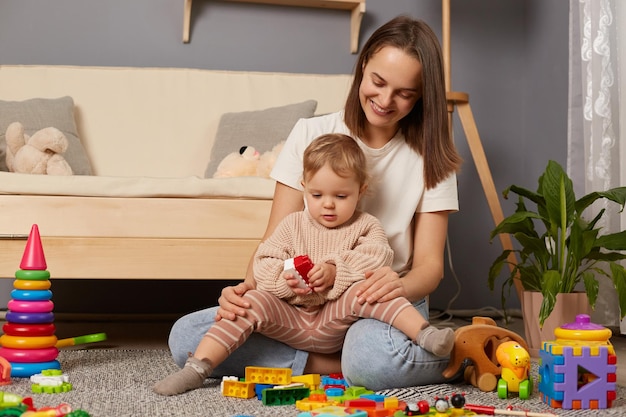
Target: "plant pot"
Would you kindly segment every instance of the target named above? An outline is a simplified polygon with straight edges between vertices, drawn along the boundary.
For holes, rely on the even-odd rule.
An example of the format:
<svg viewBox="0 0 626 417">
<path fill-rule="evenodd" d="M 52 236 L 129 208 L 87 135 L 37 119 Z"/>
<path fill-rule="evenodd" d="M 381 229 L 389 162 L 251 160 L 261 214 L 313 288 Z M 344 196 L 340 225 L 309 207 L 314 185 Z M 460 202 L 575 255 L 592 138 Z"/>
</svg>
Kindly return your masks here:
<svg viewBox="0 0 626 417">
<path fill-rule="evenodd" d="M 524 291 L 522 295 L 522 311 L 524 323 L 525 334 L 525 338 L 529 348 L 529 352 L 532 357 L 539 357 L 539 352 L 542 346 L 542 341 L 548 341 L 555 340 L 554 330 L 562 325 L 574 322 L 577 314 L 590 314 L 591 310 L 588 299 L 587 294 L 583 292 L 563 293 L 557 294 L 555 307 L 549 317 L 546 319 L 542 328 L 539 327 L 539 313 L 543 299 L 541 292 L 529 291 Z"/>
</svg>

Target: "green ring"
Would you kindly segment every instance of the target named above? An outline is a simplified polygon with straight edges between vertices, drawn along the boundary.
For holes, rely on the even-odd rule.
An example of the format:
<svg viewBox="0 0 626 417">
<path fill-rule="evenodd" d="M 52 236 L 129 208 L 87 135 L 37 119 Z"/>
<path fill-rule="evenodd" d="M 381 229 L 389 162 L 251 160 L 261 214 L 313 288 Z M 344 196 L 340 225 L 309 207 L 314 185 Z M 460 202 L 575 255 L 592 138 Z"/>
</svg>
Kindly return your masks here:
<svg viewBox="0 0 626 417">
<path fill-rule="evenodd" d="M 46 270 L 18 270 L 15 274 L 15 278 L 26 280 L 46 280 L 50 278 L 50 272 Z"/>
</svg>

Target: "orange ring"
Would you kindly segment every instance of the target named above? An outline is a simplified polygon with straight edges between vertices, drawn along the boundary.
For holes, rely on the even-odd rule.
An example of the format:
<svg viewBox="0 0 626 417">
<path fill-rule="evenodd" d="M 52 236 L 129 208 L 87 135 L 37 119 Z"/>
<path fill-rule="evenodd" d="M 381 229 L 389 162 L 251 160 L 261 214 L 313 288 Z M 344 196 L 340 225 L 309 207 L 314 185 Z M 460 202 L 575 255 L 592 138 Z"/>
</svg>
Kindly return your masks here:
<svg viewBox="0 0 626 417">
<path fill-rule="evenodd" d="M 51 287 L 51 280 L 26 280 L 16 279 L 13 284 L 14 288 L 22 290 L 45 290 Z"/>
<path fill-rule="evenodd" d="M 49 336 L 25 337 L 14 336 L 10 336 L 5 334 L 5 335 L 0 336 L 0 345 L 7 348 L 20 349 L 39 349 L 44 348 L 55 347 L 57 342 L 57 338 L 55 335 Z"/>
</svg>

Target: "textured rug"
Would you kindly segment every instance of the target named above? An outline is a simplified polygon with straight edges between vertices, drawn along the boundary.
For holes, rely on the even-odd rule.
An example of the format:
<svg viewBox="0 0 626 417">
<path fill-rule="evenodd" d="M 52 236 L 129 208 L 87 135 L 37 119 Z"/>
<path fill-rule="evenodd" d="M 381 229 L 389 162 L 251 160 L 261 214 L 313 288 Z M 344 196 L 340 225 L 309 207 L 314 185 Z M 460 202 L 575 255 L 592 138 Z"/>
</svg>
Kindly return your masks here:
<svg viewBox="0 0 626 417">
<path fill-rule="evenodd" d="M 162 416 L 207 417 L 230 417 L 240 415 L 259 417 L 296 417 L 300 411 L 293 406 L 265 406 L 257 399 L 239 399 L 221 396 L 218 380 L 208 380 L 205 388 L 174 397 L 164 397 L 154 394 L 150 387 L 156 381 L 177 369 L 167 350 L 91 350 L 63 350 L 58 357 L 73 386 L 73 391 L 57 394 L 32 394 L 29 378 L 14 378 L 11 385 L 0 387 L 2 391 L 33 398 L 36 407 L 56 406 L 63 402 L 69 403 L 73 409 L 83 409 L 93 417 L 158 417 Z M 403 400 L 431 400 L 436 396 L 444 396 L 456 393 L 465 393 L 467 403 L 493 406 L 502 409 L 512 406 L 514 410 L 550 413 L 561 416 L 626 416 L 626 389 L 619 387 L 617 394 L 618 398 L 609 410 L 566 410 L 552 409 L 540 401 L 539 395 L 535 392 L 529 400 L 524 401 L 514 398 L 499 400 L 496 393 L 484 393 L 470 385 L 462 384 L 441 384 L 428 386 L 382 391 L 381 394 L 395 395 Z M 532 372 L 537 376 L 536 364 Z"/>
</svg>

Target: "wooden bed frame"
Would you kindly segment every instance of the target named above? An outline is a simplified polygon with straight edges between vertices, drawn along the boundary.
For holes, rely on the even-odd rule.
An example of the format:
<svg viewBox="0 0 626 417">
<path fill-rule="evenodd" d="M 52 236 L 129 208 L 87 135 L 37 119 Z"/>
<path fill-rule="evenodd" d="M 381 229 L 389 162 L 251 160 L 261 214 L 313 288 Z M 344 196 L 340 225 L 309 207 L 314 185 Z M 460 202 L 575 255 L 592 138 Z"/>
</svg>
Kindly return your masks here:
<svg viewBox="0 0 626 417">
<path fill-rule="evenodd" d="M 0 180 L 0 277 L 13 278 L 20 264 L 32 224 L 38 225 L 49 271 L 54 279 L 187 279 L 192 280 L 243 279 L 250 258 L 266 229 L 274 183 L 247 183 L 243 190 L 222 182 L 214 197 L 201 193 L 178 193 L 186 183 L 166 186 L 157 183 L 153 193 L 123 193 L 118 181 L 105 193 L 103 182 L 90 180 L 81 190 L 59 191 L 50 182 L 27 178 Z M 1 100 L 11 101 L 69 96 L 73 98 L 77 131 L 93 168 L 91 179 L 150 179 L 151 185 L 156 180 L 203 180 L 222 116 L 226 113 L 243 113 L 316 100 L 316 114 L 324 114 L 342 109 L 352 78 L 351 74 L 306 74 L 223 71 L 176 68 L 138 68 L 0 65 Z M 140 181 L 131 182 L 133 191 L 146 185 Z M 75 176 L 72 187 L 85 182 Z"/>
<path fill-rule="evenodd" d="M 20 265 L 29 231 L 34 223 L 38 225 L 49 271 L 52 278 L 127 279 L 243 279 L 250 258 L 264 232 L 272 200 L 226 199 L 135 198 L 0 195 L 0 231 L 0 278 L 13 278 Z"/>
</svg>

